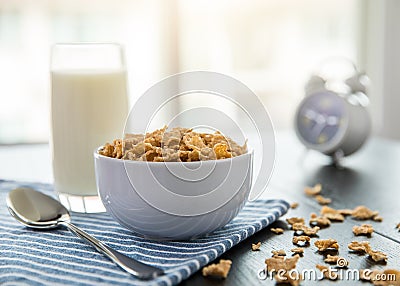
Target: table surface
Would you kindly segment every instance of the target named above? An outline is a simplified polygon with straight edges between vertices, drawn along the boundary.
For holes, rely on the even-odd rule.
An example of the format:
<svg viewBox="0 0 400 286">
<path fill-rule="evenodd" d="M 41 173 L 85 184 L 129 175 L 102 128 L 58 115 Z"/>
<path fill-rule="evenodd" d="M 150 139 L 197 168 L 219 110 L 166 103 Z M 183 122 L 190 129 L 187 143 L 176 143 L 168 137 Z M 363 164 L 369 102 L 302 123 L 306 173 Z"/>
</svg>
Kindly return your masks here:
<svg viewBox="0 0 400 286">
<path fill-rule="evenodd" d="M 349 262 L 349 269 L 368 269 L 400 268 L 400 233 L 395 227 L 400 221 L 399 195 L 400 191 L 400 142 L 392 141 L 380 138 L 372 138 L 361 151 L 347 158 L 342 162 L 343 168 L 332 167 L 328 158 L 316 152 L 305 150 L 292 133 L 284 132 L 277 135 L 277 153 L 275 170 L 267 190 L 261 197 L 268 198 L 280 198 L 299 203 L 299 207 L 291 210 L 280 220 L 226 252 L 221 258 L 232 260 L 232 268 L 227 279 L 204 278 L 199 271 L 182 283 L 184 285 L 274 285 L 269 279 L 262 281 L 257 278 L 258 271 L 264 267 L 265 258 L 271 257 L 271 250 L 284 249 L 288 254 L 294 246 L 291 242 L 294 233 L 289 230 L 285 221 L 286 217 L 299 216 L 308 219 L 311 212 L 319 213 L 321 206 L 312 198 L 305 196 L 303 191 L 305 186 L 321 183 L 323 187 L 322 195 L 332 198 L 331 208 L 353 208 L 359 205 L 364 205 L 379 212 L 384 222 L 365 221 L 372 224 L 375 230 L 371 237 L 355 237 L 352 231 L 352 226 L 364 223 L 347 217 L 344 223 L 333 223 L 330 227 L 320 230 L 319 238 L 335 238 L 340 244 L 339 255 L 345 257 Z M 22 180 L 51 182 L 52 178 L 49 153 L 46 145 L 38 146 L 0 146 L 0 178 Z M 353 240 L 368 240 L 373 248 L 388 253 L 388 264 L 377 264 L 366 256 L 350 253 L 346 245 Z M 304 257 L 299 259 L 297 270 L 314 269 L 316 264 L 328 265 L 323 262 L 324 256 L 317 252 L 312 240 L 310 246 L 305 248 Z M 333 283 L 344 285 L 355 285 L 360 283 L 350 279 L 333 282 L 324 280 L 324 284 Z M 281 236 L 270 232 L 270 227 L 283 227 L 286 231 Z M 260 251 L 251 252 L 251 243 L 262 242 Z M 319 282 L 310 280 L 302 284 L 311 285 Z"/>
<path fill-rule="evenodd" d="M 321 206 L 313 199 L 304 195 L 304 186 L 321 183 L 323 187 L 322 195 L 332 198 L 330 206 L 337 209 L 346 208 L 353 208 L 359 205 L 364 205 L 374 210 L 378 210 L 383 218 L 383 222 L 365 221 L 372 224 L 375 230 L 371 238 L 361 237 L 355 237 L 352 231 L 352 226 L 365 223 L 348 218 L 342 223 L 334 223 L 328 228 L 320 230 L 319 238 L 335 238 L 340 244 L 339 255 L 345 257 L 349 262 L 349 269 L 372 269 L 395 268 L 400 269 L 400 233 L 395 227 L 400 221 L 400 143 L 379 138 L 373 138 L 357 153 L 345 159 L 342 163 L 344 169 L 338 169 L 330 165 L 330 160 L 324 156 L 313 151 L 307 151 L 300 145 L 293 134 L 277 134 L 277 157 L 275 170 L 267 191 L 263 194 L 265 197 L 286 199 L 289 203 L 296 202 L 300 203 L 297 209 L 292 209 L 282 219 L 236 246 L 224 254 L 221 258 L 232 260 L 232 266 L 228 279 L 222 280 L 204 278 L 199 271 L 181 284 L 186 285 L 274 285 L 270 280 L 260 281 L 257 277 L 257 272 L 265 266 L 264 259 L 271 256 L 271 250 L 283 249 L 290 255 L 290 249 L 295 247 L 292 243 L 293 231 L 287 230 L 281 235 L 276 235 L 270 231 L 270 227 L 280 227 L 288 230 L 285 217 L 300 216 L 308 219 L 311 212 L 319 213 Z M 368 240 L 373 248 L 388 253 L 388 261 L 386 265 L 376 264 L 366 256 L 349 253 L 346 245 L 353 240 Z M 298 262 L 297 269 L 315 269 L 316 264 L 328 265 L 323 261 L 323 256 L 317 252 L 312 240 L 310 246 L 305 248 L 304 256 Z M 356 285 L 362 283 L 349 279 L 333 282 L 324 280 L 324 284 L 341 285 Z M 260 251 L 255 252 L 251 251 L 251 243 L 262 242 Z M 315 281 L 304 281 L 305 285 L 321 284 Z"/>
</svg>

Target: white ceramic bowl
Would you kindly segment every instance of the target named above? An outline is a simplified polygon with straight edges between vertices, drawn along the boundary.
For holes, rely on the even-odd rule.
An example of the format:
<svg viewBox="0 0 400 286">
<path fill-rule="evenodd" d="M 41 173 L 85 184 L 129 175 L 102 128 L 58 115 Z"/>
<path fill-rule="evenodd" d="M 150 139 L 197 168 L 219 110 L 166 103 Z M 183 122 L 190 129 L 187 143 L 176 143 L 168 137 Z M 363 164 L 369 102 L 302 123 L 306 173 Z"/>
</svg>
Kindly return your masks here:
<svg viewBox="0 0 400 286">
<path fill-rule="evenodd" d="M 157 239 L 179 240 L 195 238 L 209 233 L 225 225 L 235 217 L 247 201 L 251 189 L 252 177 L 253 152 L 229 159 L 194 162 L 145 162 L 116 159 L 100 155 L 96 149 L 94 153 L 96 178 L 98 191 L 107 212 L 123 226 L 146 237 Z"/>
</svg>

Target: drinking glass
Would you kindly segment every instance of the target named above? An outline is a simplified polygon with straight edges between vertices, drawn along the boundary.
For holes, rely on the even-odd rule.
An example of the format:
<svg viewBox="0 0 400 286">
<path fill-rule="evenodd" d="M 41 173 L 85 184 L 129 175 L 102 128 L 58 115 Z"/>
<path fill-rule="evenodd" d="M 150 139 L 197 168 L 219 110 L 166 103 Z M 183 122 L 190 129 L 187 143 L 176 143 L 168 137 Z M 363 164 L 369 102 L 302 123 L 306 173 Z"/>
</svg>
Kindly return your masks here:
<svg viewBox="0 0 400 286">
<path fill-rule="evenodd" d="M 54 186 L 61 202 L 71 211 L 92 213 L 105 211 L 97 192 L 94 169 L 93 150 L 97 147 L 116 138 L 120 138 L 123 132 L 124 125 L 128 110 L 127 87 L 127 76 L 123 50 L 120 45 L 108 43 L 69 43 L 54 45 L 52 49 L 51 68 L 51 144 L 54 178 Z"/>
</svg>

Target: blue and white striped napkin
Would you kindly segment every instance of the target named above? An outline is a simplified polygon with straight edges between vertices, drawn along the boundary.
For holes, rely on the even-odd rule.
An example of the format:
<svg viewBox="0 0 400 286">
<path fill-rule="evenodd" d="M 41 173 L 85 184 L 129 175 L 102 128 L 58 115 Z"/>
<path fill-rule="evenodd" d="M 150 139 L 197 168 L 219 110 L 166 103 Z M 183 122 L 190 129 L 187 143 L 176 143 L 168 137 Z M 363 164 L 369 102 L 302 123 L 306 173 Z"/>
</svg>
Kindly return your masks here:
<svg viewBox="0 0 400 286">
<path fill-rule="evenodd" d="M 5 201 L 8 191 L 21 186 L 34 188 L 47 194 L 52 194 L 52 186 L 47 184 L 31 183 L 27 184 L 0 180 L 0 285 L 150 285 L 148 281 L 140 281 L 124 271 L 84 242 L 65 229 L 59 229 L 48 231 L 37 231 L 26 228 L 9 215 Z M 121 226 L 106 214 L 81 214 L 73 213 L 72 222 L 105 243 L 119 251 L 138 260 L 164 269 L 166 274 L 154 280 L 150 284 L 159 285 L 174 285 L 185 279 L 235 245 L 273 222 L 286 213 L 289 207 L 288 203 L 282 200 L 259 200 L 248 204 L 233 221 L 223 228 L 206 237 L 190 241 L 170 242 L 151 241 L 140 237 Z"/>
</svg>

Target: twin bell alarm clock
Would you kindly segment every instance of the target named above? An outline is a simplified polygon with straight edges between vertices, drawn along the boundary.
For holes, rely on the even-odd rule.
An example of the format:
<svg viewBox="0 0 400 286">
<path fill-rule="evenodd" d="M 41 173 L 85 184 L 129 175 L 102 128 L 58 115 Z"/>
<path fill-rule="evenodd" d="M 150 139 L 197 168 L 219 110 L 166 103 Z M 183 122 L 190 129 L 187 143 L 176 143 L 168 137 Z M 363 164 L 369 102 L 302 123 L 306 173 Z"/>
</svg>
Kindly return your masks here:
<svg viewBox="0 0 400 286">
<path fill-rule="evenodd" d="M 301 102 L 297 109 L 295 117 L 295 129 L 298 137 L 303 144 L 309 149 L 313 149 L 332 157 L 335 163 L 341 158 L 352 154 L 361 148 L 367 139 L 371 131 L 371 119 L 368 110 L 369 100 L 367 96 L 367 86 L 369 82 L 368 77 L 364 74 L 359 72 L 352 63 L 352 72 L 343 77 L 344 72 L 338 76 L 337 72 L 338 68 L 326 66 L 324 72 L 319 73 L 312 76 L 306 85 L 305 92 L 306 96 Z"/>
</svg>

